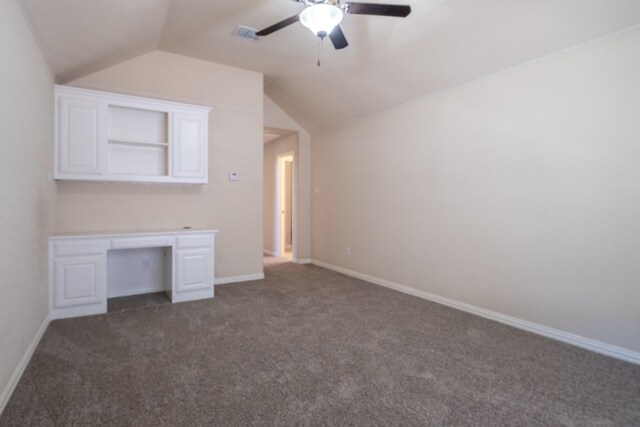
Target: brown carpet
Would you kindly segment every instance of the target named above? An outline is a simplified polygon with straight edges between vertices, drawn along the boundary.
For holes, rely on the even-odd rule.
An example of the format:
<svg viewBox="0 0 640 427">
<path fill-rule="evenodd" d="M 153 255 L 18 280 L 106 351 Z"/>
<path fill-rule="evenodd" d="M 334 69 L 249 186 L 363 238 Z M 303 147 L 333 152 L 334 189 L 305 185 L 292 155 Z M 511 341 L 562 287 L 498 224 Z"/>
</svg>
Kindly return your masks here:
<svg viewBox="0 0 640 427">
<path fill-rule="evenodd" d="M 215 300 L 125 308 L 103 315 L 51 322 L 1 419 L 0 426 L 109 425 L 117 426 L 194 425 L 431 425 L 516 426 L 557 425 L 640 426 L 640 367 L 547 339 L 317 267 L 270 261 L 266 268 L 266 280 L 217 287 Z"/>
</svg>

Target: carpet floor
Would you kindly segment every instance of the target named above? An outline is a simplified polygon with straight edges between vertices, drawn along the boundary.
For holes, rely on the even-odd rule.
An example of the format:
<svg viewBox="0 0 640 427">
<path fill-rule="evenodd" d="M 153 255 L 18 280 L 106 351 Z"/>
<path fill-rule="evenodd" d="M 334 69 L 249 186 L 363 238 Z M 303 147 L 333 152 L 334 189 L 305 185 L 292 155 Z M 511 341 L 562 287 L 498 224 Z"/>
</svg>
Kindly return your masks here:
<svg viewBox="0 0 640 427">
<path fill-rule="evenodd" d="M 276 425 L 430 426 L 453 425 L 492 426 L 499 425 L 640 426 L 640 366 L 619 361 L 314 266 L 271 261 L 265 266 L 266 280 L 217 286 L 215 299 L 177 304 L 145 304 L 122 308 L 103 315 L 53 321 L 48 328 L 0 420 L 0 426 L 112 425 L 117 426 Z"/>
</svg>

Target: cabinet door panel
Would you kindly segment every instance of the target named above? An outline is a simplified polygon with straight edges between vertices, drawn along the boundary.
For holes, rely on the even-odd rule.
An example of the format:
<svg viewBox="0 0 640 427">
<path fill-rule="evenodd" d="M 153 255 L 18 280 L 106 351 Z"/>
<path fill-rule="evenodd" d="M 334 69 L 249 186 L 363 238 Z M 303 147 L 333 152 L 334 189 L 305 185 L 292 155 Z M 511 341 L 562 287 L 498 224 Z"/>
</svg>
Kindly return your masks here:
<svg viewBox="0 0 640 427">
<path fill-rule="evenodd" d="M 59 98 L 59 122 L 58 165 L 60 173 L 101 174 L 100 150 L 101 128 L 101 102 L 69 98 Z"/>
<path fill-rule="evenodd" d="M 182 113 L 174 113 L 172 122 L 173 126 L 172 155 L 172 174 L 174 177 L 191 178 L 202 180 L 206 183 L 206 171 L 207 141 L 206 137 L 207 133 L 205 126 L 206 122 L 205 117 L 201 115 L 194 115 Z"/>
<path fill-rule="evenodd" d="M 61 257 L 54 259 L 54 309 L 60 309 L 97 304 L 95 313 L 102 312 L 100 307 L 106 303 L 105 293 L 106 289 L 105 270 L 105 255 L 101 254 L 93 255 Z"/>
<path fill-rule="evenodd" d="M 211 251 L 208 249 L 194 249 L 190 250 L 183 250 L 177 251 L 176 280 L 176 292 L 181 292 L 205 289 L 213 287 L 213 280 L 211 272 Z"/>
</svg>

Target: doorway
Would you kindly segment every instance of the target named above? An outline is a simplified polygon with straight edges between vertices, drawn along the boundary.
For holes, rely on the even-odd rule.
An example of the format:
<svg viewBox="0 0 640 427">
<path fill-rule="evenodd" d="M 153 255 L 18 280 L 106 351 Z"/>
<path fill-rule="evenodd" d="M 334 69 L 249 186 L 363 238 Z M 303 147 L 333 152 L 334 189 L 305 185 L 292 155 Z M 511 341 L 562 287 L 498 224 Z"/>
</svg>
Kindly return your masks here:
<svg viewBox="0 0 640 427">
<path fill-rule="evenodd" d="M 264 128 L 263 159 L 263 252 L 266 257 L 273 258 L 272 262 L 297 262 L 299 249 L 298 222 L 298 204 L 305 197 L 299 198 L 300 185 L 299 137 L 299 133 L 293 130 L 274 128 Z"/>
<path fill-rule="evenodd" d="M 277 256 L 291 260 L 293 257 L 295 241 L 295 215 L 294 211 L 295 207 L 295 184 L 294 152 L 286 152 L 277 155 L 276 163 L 276 178 L 275 205 L 276 211 L 274 217 L 274 247 Z"/>
</svg>

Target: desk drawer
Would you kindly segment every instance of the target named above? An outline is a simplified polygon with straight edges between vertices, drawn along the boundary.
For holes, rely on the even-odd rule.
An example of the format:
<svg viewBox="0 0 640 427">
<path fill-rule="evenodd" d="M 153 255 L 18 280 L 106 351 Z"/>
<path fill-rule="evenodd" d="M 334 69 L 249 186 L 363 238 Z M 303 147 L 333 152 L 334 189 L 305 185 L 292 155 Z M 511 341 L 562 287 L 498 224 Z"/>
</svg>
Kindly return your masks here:
<svg viewBox="0 0 640 427">
<path fill-rule="evenodd" d="M 74 241 L 54 242 L 54 256 L 84 255 L 95 254 L 99 254 L 106 250 L 106 242 L 103 240 L 78 240 Z"/>
<path fill-rule="evenodd" d="M 149 247 L 161 247 L 172 246 L 172 242 L 173 238 L 166 236 L 160 236 L 156 237 L 151 236 L 147 237 L 139 237 L 123 238 L 111 239 L 111 248 L 114 249 L 140 248 Z"/>
<path fill-rule="evenodd" d="M 177 249 L 193 248 L 202 247 L 210 247 L 212 243 L 212 236 L 209 234 L 193 234 L 195 235 L 179 236 L 177 238 Z"/>
</svg>

